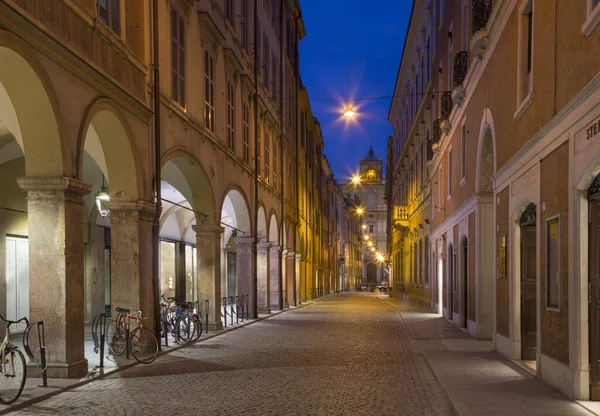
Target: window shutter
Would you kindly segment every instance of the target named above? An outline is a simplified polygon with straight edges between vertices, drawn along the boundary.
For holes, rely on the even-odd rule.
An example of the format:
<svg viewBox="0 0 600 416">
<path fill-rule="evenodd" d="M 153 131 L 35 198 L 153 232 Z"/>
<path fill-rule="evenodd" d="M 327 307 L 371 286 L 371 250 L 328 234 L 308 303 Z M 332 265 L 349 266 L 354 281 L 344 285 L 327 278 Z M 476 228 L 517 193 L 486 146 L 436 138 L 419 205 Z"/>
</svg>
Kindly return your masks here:
<svg viewBox="0 0 600 416">
<path fill-rule="evenodd" d="M 185 69 L 185 31 L 184 20 L 182 16 L 178 14 L 179 28 L 179 63 L 178 68 L 180 77 L 179 84 L 180 104 L 184 107 L 186 102 L 185 83 L 186 70 Z"/>
<path fill-rule="evenodd" d="M 172 8 L 171 13 L 171 29 L 172 47 L 171 51 L 172 65 L 172 94 L 173 98 L 177 103 L 179 100 L 178 88 L 179 82 L 179 78 L 177 69 L 178 65 L 178 44 L 177 39 L 178 27 L 178 18 L 176 10 Z"/>
<path fill-rule="evenodd" d="M 120 36 L 120 0 L 111 0 L 110 7 L 110 15 L 111 21 L 110 26 L 114 33 L 118 36 Z"/>
</svg>

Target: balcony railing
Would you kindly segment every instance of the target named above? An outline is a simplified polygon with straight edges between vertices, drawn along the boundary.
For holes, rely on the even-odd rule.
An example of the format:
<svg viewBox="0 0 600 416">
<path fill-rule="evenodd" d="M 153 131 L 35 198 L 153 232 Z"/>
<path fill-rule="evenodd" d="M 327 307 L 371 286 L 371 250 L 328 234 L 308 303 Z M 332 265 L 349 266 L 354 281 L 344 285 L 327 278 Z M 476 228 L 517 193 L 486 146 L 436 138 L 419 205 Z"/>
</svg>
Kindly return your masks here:
<svg viewBox="0 0 600 416">
<path fill-rule="evenodd" d="M 407 206 L 399 206 L 395 205 L 394 207 L 393 205 L 393 219 L 395 223 L 401 226 L 408 226 L 409 212 L 409 210 Z"/>
<path fill-rule="evenodd" d="M 466 51 L 461 51 L 456 54 L 453 63 L 453 87 L 456 88 L 462 85 L 466 77 L 468 66 L 468 55 Z"/>
<path fill-rule="evenodd" d="M 492 11 L 493 5 L 493 0 L 473 0 L 472 7 L 472 33 L 474 34 L 478 31 L 486 27 L 488 21 Z"/>
<path fill-rule="evenodd" d="M 442 134 L 441 127 L 441 119 L 435 119 L 433 123 L 433 130 L 432 135 L 431 144 L 438 144 L 441 139 Z"/>
<path fill-rule="evenodd" d="M 443 120 L 447 120 L 450 116 L 452 109 L 453 106 L 451 92 L 447 91 L 442 94 L 441 99 L 441 119 Z"/>
</svg>

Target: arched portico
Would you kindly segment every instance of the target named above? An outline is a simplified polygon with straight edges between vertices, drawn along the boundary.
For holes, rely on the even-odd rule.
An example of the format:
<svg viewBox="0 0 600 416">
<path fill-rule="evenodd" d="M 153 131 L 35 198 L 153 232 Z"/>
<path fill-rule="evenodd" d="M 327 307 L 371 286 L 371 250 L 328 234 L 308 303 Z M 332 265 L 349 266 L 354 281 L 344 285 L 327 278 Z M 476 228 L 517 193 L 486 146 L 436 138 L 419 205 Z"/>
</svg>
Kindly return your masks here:
<svg viewBox="0 0 600 416">
<path fill-rule="evenodd" d="M 253 299 L 252 264 L 254 260 L 252 250 L 253 239 L 251 235 L 252 230 L 249 206 L 244 191 L 236 187 L 229 187 L 223 199 L 221 211 L 221 223 L 224 227 L 222 256 L 223 274 L 221 289 L 224 296 L 233 300 L 237 296 L 244 296 L 244 302 L 248 297 L 248 304 L 252 305 Z"/>
<path fill-rule="evenodd" d="M 281 290 L 282 286 L 282 269 L 281 265 L 282 261 L 281 256 L 282 248 L 279 244 L 280 237 L 279 234 L 279 224 L 276 214 L 273 212 L 270 217 L 269 222 L 269 243 L 271 244 L 270 251 L 270 289 L 270 302 L 271 310 L 277 310 L 282 309 L 282 294 Z"/>
<path fill-rule="evenodd" d="M 271 267 L 271 245 L 265 209 L 262 205 L 258 207 L 257 218 L 258 219 L 257 228 L 258 238 L 256 263 L 257 261 L 257 306 L 259 313 L 271 313 L 270 275 Z"/>
<path fill-rule="evenodd" d="M 161 215 L 161 244 L 160 287 L 166 290 L 175 290 L 176 294 L 187 300 L 209 300 L 209 327 L 214 328 L 221 328 L 220 310 L 221 306 L 221 241 L 223 229 L 216 221 L 215 197 L 212 184 L 201 163 L 185 150 L 173 149 L 162 158 L 162 202 L 164 209 Z M 169 287 L 171 276 L 175 284 Z M 192 279 L 187 276 L 188 272 L 192 274 Z M 197 256 L 194 262 L 194 252 Z"/>
</svg>

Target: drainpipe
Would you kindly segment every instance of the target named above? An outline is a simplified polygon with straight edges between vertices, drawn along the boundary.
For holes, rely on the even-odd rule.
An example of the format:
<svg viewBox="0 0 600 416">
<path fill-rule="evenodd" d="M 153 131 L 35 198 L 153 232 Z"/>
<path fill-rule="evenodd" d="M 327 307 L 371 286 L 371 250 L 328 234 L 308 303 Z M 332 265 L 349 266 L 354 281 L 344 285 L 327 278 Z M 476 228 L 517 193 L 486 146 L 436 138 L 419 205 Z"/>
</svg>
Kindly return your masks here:
<svg viewBox="0 0 600 416">
<path fill-rule="evenodd" d="M 154 317 L 155 321 L 154 330 L 155 334 L 160 335 L 160 311 L 159 304 L 160 300 L 159 287 L 159 264 L 160 242 L 159 238 L 160 222 L 160 217 L 162 208 L 161 199 L 161 161 L 160 152 L 161 146 L 160 135 L 161 131 L 160 120 L 160 88 L 159 65 L 158 9 L 158 0 L 153 0 L 152 5 L 152 16 L 153 26 L 152 30 L 153 44 L 152 50 L 153 58 L 153 67 L 154 99 L 153 103 L 154 111 L 154 122 L 153 126 L 154 134 L 154 160 L 155 164 L 154 169 L 155 180 L 154 181 L 156 210 L 152 227 L 152 245 L 153 249 L 152 270 L 152 284 L 154 303 Z"/>
<path fill-rule="evenodd" d="M 258 40 L 258 0 L 254 0 L 254 82 L 255 86 L 254 103 L 254 116 L 255 138 L 254 142 L 255 154 L 254 163 L 255 167 L 254 178 L 254 212 L 253 233 L 254 239 L 252 245 L 253 264 L 252 269 L 252 289 L 253 297 L 252 312 L 254 318 L 258 317 L 257 302 L 257 248 L 258 226 L 258 212 L 259 170 L 258 155 L 261 149 L 258 148 L 259 127 L 258 106 L 258 78 L 259 58 L 258 53 L 259 49 Z"/>
<path fill-rule="evenodd" d="M 280 164 L 279 168 L 280 176 L 280 207 L 281 217 L 279 231 L 279 242 L 280 252 L 278 255 L 278 268 L 279 272 L 278 279 L 279 285 L 278 296 L 279 310 L 283 310 L 283 287 L 282 258 L 281 254 L 283 251 L 284 241 L 283 237 L 284 233 L 285 221 L 284 183 L 284 156 L 283 145 L 285 137 L 284 133 L 285 123 L 282 122 L 284 113 L 283 99 L 284 93 L 283 89 L 284 85 L 283 81 L 284 51 L 283 47 L 284 31 L 283 16 L 284 0 L 281 0 L 280 7 L 280 43 L 279 92 L 279 104 L 281 129 L 279 155 Z M 287 297 L 287 289 L 286 294 Z"/>
</svg>

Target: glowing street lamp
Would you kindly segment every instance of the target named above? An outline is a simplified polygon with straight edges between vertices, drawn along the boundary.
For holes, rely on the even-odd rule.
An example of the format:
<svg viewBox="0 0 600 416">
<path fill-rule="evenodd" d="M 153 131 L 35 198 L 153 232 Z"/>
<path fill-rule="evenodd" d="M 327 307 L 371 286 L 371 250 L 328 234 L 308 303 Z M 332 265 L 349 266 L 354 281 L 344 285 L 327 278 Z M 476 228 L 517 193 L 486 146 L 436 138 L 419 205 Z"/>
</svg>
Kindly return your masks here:
<svg viewBox="0 0 600 416">
<path fill-rule="evenodd" d="M 369 236 L 368 235 L 364 235 L 364 239 L 368 241 L 369 240 Z"/>
<path fill-rule="evenodd" d="M 103 177 L 103 181 L 101 189 L 96 193 L 95 198 L 96 203 L 98 211 L 102 217 L 106 217 L 110 211 L 105 205 L 110 201 L 110 196 L 108 193 L 104 183 L 104 175 Z"/>
<path fill-rule="evenodd" d="M 366 224 L 362 224 L 362 228 L 363 230 L 367 228 L 367 225 Z"/>
<path fill-rule="evenodd" d="M 347 118 L 352 118 L 356 115 L 356 111 L 352 108 L 347 106 L 343 113 L 343 115 Z"/>
<path fill-rule="evenodd" d="M 358 215 L 362 215 L 364 213 L 364 209 L 360 207 L 359 206 L 356 210 L 356 212 Z"/>
<path fill-rule="evenodd" d="M 384 257 L 383 256 L 381 253 L 377 253 L 376 256 L 378 261 L 382 262 L 384 261 Z"/>
<path fill-rule="evenodd" d="M 360 176 L 356 175 L 352 177 L 352 183 L 356 185 L 360 184 L 361 179 Z"/>
</svg>

